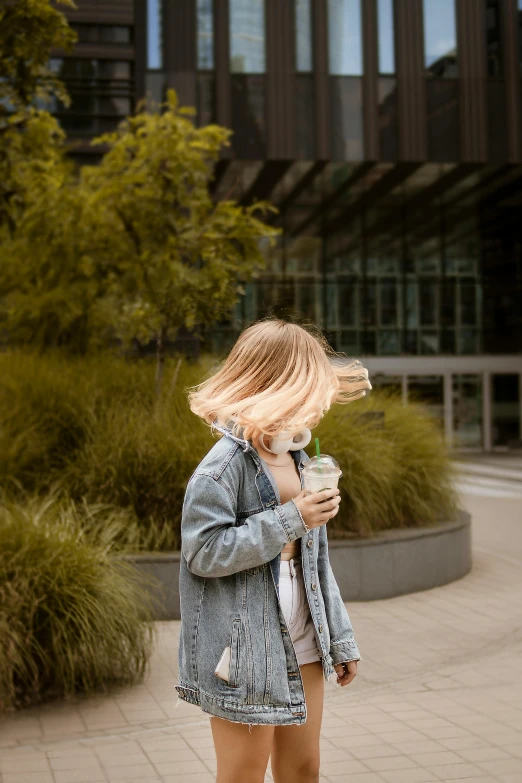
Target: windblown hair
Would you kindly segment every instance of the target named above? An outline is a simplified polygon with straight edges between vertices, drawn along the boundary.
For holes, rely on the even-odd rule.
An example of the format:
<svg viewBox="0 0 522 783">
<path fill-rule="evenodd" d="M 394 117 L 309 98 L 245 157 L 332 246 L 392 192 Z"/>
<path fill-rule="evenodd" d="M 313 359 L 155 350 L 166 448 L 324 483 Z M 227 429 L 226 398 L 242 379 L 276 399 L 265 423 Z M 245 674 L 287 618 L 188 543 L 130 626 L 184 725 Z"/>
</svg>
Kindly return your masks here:
<svg viewBox="0 0 522 783">
<path fill-rule="evenodd" d="M 272 437 L 284 430 L 296 432 L 306 427 L 313 429 L 333 403 L 347 403 L 362 397 L 371 386 L 368 379 L 368 372 L 359 361 L 347 359 L 344 355 L 335 353 L 321 334 L 317 331 L 277 319 L 266 319 L 252 325 L 243 331 L 219 370 L 204 382 L 189 390 L 190 409 L 210 425 L 232 426 L 233 433 L 246 439 L 258 438 L 262 433 Z"/>
</svg>

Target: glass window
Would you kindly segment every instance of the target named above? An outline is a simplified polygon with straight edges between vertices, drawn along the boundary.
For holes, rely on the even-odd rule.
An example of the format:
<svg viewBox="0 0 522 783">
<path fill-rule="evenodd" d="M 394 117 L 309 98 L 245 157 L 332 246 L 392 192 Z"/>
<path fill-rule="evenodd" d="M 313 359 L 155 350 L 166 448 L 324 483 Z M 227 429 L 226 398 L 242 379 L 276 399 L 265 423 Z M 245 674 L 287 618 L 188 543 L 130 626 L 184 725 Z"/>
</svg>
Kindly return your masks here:
<svg viewBox="0 0 522 783">
<path fill-rule="evenodd" d="M 360 0 L 328 0 L 329 53 L 329 69 L 331 75 L 359 76 L 363 75 L 363 65 Z"/>
<path fill-rule="evenodd" d="M 482 446 L 482 377 L 477 375 L 455 375 L 452 380 L 453 390 L 453 419 L 454 445 L 458 447 L 476 448 Z"/>
<path fill-rule="evenodd" d="M 126 61 L 102 61 L 98 61 L 99 78 L 103 79 L 120 80 L 129 80 L 131 77 L 131 63 Z"/>
<path fill-rule="evenodd" d="M 393 0 L 378 0 L 378 30 L 379 52 L 379 70 L 380 74 L 391 74 L 395 72 L 394 24 L 393 5 Z"/>
<path fill-rule="evenodd" d="M 131 28 L 127 26 L 80 24 L 71 25 L 74 30 L 78 33 L 79 42 L 84 43 L 96 42 L 109 43 L 116 43 L 127 44 L 131 43 Z"/>
<path fill-rule="evenodd" d="M 508 150 L 507 135 L 506 110 L 506 98 L 505 85 L 503 79 L 499 78 L 489 78 L 487 84 L 488 146 L 488 162 L 498 164 L 507 163 Z"/>
<path fill-rule="evenodd" d="M 425 64 L 428 74 L 441 77 L 457 77 L 457 46 L 455 0 L 424 0 L 424 30 Z"/>
<path fill-rule="evenodd" d="M 378 97 L 379 135 L 380 155 L 382 160 L 387 161 L 393 161 L 398 159 L 398 106 L 397 81 L 395 77 L 380 77 L 378 81 Z"/>
<path fill-rule="evenodd" d="M 518 22 L 519 44 L 519 64 L 521 75 L 522 73 L 522 0 L 518 0 Z"/>
<path fill-rule="evenodd" d="M 500 7 L 499 0 L 486 0 L 486 35 L 487 57 L 487 64 L 488 76 L 493 77 L 498 77 L 502 75 L 501 44 Z"/>
<path fill-rule="evenodd" d="M 197 76 L 197 96 L 196 103 L 198 126 L 204 126 L 216 121 L 215 102 L 215 86 L 213 74 L 204 73 Z"/>
<path fill-rule="evenodd" d="M 385 278 L 381 280 L 379 288 L 379 304 L 380 308 L 379 319 L 381 326 L 391 326 L 397 324 L 398 314 L 397 284 L 395 278 Z"/>
<path fill-rule="evenodd" d="M 492 378 L 492 412 L 493 446 L 505 446 L 520 439 L 521 435 L 520 406 L 520 389 L 521 385 L 520 376 L 515 374 L 494 374 Z"/>
<path fill-rule="evenodd" d="M 332 145 L 332 159 L 337 160 L 363 160 L 363 127 L 362 104 L 362 86 L 360 78 L 348 77 L 334 77 L 331 81 L 331 123 Z"/>
<path fill-rule="evenodd" d="M 425 405 L 426 409 L 442 426 L 444 417 L 444 401 L 443 380 L 442 376 L 408 376 L 408 400 L 420 402 Z"/>
<path fill-rule="evenodd" d="M 235 132 L 232 141 L 233 147 L 237 157 L 241 159 L 252 160 L 258 160 L 264 158 L 266 152 L 265 143 L 265 99 L 264 78 L 256 75 L 235 75 L 232 80 L 232 126 Z"/>
<path fill-rule="evenodd" d="M 213 39 L 214 35 L 213 28 L 213 0 L 197 0 L 197 48 L 198 70 L 210 70 L 214 68 L 214 44 Z"/>
<path fill-rule="evenodd" d="M 296 70 L 299 72 L 311 72 L 313 67 L 312 46 L 311 0 L 296 0 L 295 11 L 296 39 Z"/>
<path fill-rule="evenodd" d="M 460 154 L 460 140 L 459 133 L 460 129 L 459 114 L 459 88 L 457 79 L 434 78 L 427 80 L 428 143 L 428 150 L 429 160 L 442 162 L 457 161 Z"/>
<path fill-rule="evenodd" d="M 296 124 L 296 158 L 309 161 L 315 159 L 315 126 L 314 122 L 315 110 L 314 98 L 315 98 L 313 75 L 301 74 L 296 77 L 295 90 L 295 103 L 296 117 L 301 118 L 305 117 L 309 119 L 305 122 L 299 120 Z"/>
<path fill-rule="evenodd" d="M 265 38 L 265 9 L 264 0 L 230 0 L 230 35 L 231 69 L 232 73 L 246 73 L 255 74 L 264 73 L 266 69 Z"/>
<path fill-rule="evenodd" d="M 147 67 L 150 69 L 161 69 L 163 64 L 162 37 L 161 0 L 147 0 Z"/>
<path fill-rule="evenodd" d="M 130 28 L 122 26 L 100 26 L 99 31 L 99 39 L 101 42 L 112 43 L 130 43 Z"/>
</svg>

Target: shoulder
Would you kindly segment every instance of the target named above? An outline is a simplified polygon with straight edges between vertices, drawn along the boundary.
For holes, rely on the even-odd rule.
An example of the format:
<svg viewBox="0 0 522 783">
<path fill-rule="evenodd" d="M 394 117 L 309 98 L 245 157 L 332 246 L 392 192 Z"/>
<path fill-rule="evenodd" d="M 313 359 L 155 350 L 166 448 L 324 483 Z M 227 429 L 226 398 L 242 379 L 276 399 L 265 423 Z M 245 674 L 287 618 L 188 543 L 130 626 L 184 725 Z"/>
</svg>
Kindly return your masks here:
<svg viewBox="0 0 522 783">
<path fill-rule="evenodd" d="M 192 477 L 199 475 L 207 475 L 218 481 L 222 480 L 222 476 L 244 470 L 246 454 L 241 445 L 225 435 L 223 435 L 214 445 L 198 465 Z"/>
</svg>

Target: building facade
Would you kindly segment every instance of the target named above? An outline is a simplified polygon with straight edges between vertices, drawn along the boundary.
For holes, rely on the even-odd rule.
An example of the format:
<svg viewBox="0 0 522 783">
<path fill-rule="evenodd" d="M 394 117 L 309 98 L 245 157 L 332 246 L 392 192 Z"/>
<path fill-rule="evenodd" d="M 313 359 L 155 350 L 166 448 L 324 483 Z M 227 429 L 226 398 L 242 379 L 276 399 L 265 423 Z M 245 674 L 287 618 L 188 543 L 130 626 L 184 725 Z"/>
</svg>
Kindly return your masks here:
<svg viewBox="0 0 522 783">
<path fill-rule="evenodd" d="M 81 161 L 90 162 L 99 156 L 99 149 L 88 146 L 91 139 L 104 133 L 114 130 L 122 119 L 134 111 L 136 94 L 135 83 L 134 13 L 133 0 L 82 0 L 76 10 L 61 7 L 78 35 L 78 42 L 69 55 L 58 51 L 51 61 L 51 66 L 65 84 L 71 99 L 71 106 L 67 107 L 55 100 L 52 108 L 67 133 L 76 158 Z"/>
<path fill-rule="evenodd" d="M 267 269 L 248 289 L 231 320 L 215 330 L 214 347 L 223 351 L 246 325 L 268 314 L 291 315 L 321 324 L 334 348 L 361 358 L 370 370 L 373 383 L 398 387 L 405 398 L 424 398 L 444 429 L 448 442 L 462 448 L 491 450 L 515 445 L 522 435 L 522 0 L 134 0 L 132 43 L 133 67 L 133 96 L 162 100 L 166 89 L 175 87 L 182 103 L 196 106 L 200 124 L 215 121 L 234 129 L 233 141 L 216 168 L 215 196 L 239 199 L 244 204 L 267 198 L 280 209 L 275 222 L 283 230 L 277 246 L 267 254 Z"/>
</svg>

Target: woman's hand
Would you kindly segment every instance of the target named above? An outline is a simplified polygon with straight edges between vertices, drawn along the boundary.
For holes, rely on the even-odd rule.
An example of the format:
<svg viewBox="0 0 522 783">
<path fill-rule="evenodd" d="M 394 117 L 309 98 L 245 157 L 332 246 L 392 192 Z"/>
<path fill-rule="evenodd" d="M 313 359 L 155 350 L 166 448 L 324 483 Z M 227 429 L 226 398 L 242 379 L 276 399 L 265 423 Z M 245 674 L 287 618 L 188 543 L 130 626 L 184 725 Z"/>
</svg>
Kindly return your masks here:
<svg viewBox="0 0 522 783">
<path fill-rule="evenodd" d="M 308 528 L 316 528 L 325 524 L 338 513 L 340 501 L 340 493 L 338 488 L 334 489 L 326 489 L 316 493 L 306 495 L 303 489 L 293 500 L 300 512 Z"/>
<path fill-rule="evenodd" d="M 357 661 L 349 661 L 349 662 L 337 664 L 334 667 L 337 674 L 337 684 L 343 686 L 350 684 L 355 677 L 357 673 Z"/>
</svg>

